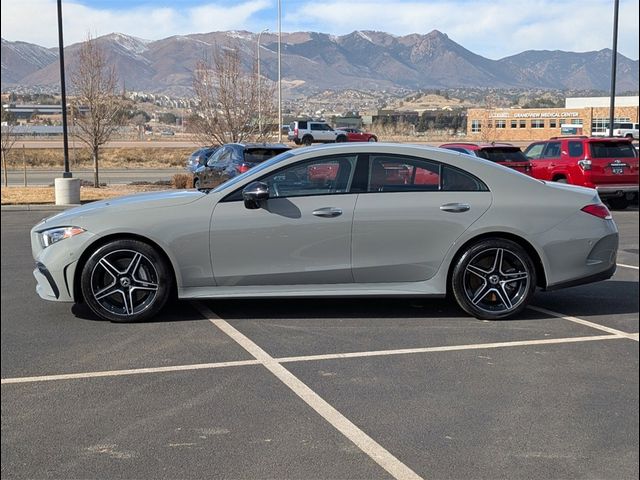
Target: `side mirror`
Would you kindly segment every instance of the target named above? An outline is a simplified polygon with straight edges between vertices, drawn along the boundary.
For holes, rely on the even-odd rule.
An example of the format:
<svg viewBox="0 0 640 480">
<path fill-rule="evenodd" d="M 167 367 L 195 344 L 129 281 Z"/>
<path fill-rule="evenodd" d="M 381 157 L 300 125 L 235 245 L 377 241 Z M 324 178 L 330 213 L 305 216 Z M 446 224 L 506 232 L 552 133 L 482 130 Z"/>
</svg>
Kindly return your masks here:
<svg viewBox="0 0 640 480">
<path fill-rule="evenodd" d="M 242 194 L 244 204 L 247 209 L 256 209 L 260 208 L 261 202 L 267 200 L 269 197 L 269 189 L 266 183 L 256 181 L 248 185 L 243 189 Z"/>
</svg>

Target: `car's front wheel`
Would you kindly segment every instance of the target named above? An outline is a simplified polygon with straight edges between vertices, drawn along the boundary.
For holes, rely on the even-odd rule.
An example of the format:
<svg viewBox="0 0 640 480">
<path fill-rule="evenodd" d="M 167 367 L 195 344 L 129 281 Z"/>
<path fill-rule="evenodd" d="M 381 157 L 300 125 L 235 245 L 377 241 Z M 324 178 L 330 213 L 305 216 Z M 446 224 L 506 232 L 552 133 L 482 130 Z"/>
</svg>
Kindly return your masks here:
<svg viewBox="0 0 640 480">
<path fill-rule="evenodd" d="M 451 276 L 451 289 L 456 300 L 462 309 L 476 318 L 494 320 L 510 317 L 520 312 L 526 307 L 535 291 L 536 285 L 536 270 L 530 256 L 518 243 L 504 239 L 485 239 L 468 247 L 457 260 Z"/>
<path fill-rule="evenodd" d="M 112 241 L 98 248 L 90 257 L 82 269 L 80 283 L 82 293 L 85 301 L 92 311 L 101 318 L 115 322 L 135 322 L 149 319 L 159 312 L 166 303 L 172 288 L 172 275 L 165 259 L 151 246 L 141 241 L 130 239 L 122 239 Z"/>
</svg>

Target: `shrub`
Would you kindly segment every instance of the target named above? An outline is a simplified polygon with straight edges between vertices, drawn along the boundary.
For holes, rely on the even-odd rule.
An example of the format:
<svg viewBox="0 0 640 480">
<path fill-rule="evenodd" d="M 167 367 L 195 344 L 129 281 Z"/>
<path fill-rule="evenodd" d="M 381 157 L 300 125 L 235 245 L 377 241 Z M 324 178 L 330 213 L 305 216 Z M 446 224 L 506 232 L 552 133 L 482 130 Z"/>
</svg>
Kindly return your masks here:
<svg viewBox="0 0 640 480">
<path fill-rule="evenodd" d="M 189 174 L 184 173 L 181 173 L 173 175 L 171 185 L 172 183 L 173 188 L 178 189 L 185 189 L 193 187 L 193 176 Z"/>
</svg>

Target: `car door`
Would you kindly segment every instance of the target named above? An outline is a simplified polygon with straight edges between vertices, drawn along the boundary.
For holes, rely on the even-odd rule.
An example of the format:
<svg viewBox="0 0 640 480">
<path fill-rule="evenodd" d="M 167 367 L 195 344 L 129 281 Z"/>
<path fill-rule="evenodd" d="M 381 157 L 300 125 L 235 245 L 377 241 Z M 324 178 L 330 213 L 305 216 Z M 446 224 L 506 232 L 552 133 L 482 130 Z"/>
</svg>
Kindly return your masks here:
<svg viewBox="0 0 640 480">
<path fill-rule="evenodd" d="M 415 282 L 427 280 L 435 275 L 448 251 L 460 235 L 487 210 L 491 203 L 492 197 L 486 186 L 479 180 L 465 172 L 437 162 L 416 157 L 372 154 L 368 157 L 369 168 L 367 192 L 359 195 L 354 215 L 352 246 L 354 282 L 359 283 Z"/>
<path fill-rule="evenodd" d="M 331 141 L 335 140 L 336 136 L 336 132 L 328 125 L 323 123 L 311 123 L 311 133 L 314 139 L 320 141 Z"/>
<path fill-rule="evenodd" d="M 535 178 L 543 180 L 549 180 L 548 159 L 542 157 L 543 151 L 545 146 L 545 142 L 538 142 L 530 145 L 525 149 L 524 153 L 531 163 L 531 175 Z"/>
<path fill-rule="evenodd" d="M 325 284 L 353 283 L 351 268 L 351 228 L 357 195 L 350 191 L 356 163 L 356 155 L 317 157 L 288 166 L 259 179 L 269 188 L 269 198 L 256 209 L 245 208 L 240 189 L 217 204 L 211 217 L 210 238 L 211 256 L 217 285 L 239 286 Z"/>
<path fill-rule="evenodd" d="M 224 175 L 225 166 L 229 163 L 232 153 L 231 147 L 227 146 L 223 146 L 210 156 L 206 163 L 206 167 L 201 170 L 200 179 L 200 184 L 201 188 L 212 188 L 226 179 Z"/>
</svg>

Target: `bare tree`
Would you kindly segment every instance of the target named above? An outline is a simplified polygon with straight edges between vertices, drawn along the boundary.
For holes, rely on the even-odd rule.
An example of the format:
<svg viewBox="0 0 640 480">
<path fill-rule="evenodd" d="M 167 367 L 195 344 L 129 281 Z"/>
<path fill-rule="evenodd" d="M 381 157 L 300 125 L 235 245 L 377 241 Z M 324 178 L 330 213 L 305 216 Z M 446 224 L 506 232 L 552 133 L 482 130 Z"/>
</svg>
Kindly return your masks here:
<svg viewBox="0 0 640 480">
<path fill-rule="evenodd" d="M 7 157 L 16 142 L 17 136 L 15 130 L 15 126 L 13 123 L 13 118 L 2 107 L 1 110 L 1 154 L 2 158 L 3 180 L 4 186 L 8 187 Z"/>
<path fill-rule="evenodd" d="M 74 98 L 71 103 L 74 110 L 75 122 L 73 134 L 89 147 L 92 153 L 94 168 L 94 187 L 99 188 L 99 148 L 110 140 L 121 123 L 123 116 L 123 102 L 117 92 L 118 86 L 118 80 L 114 66 L 108 64 L 104 52 L 90 35 L 81 46 L 78 56 L 77 65 L 71 77 L 74 91 Z"/>
<path fill-rule="evenodd" d="M 220 144 L 256 140 L 264 140 L 270 133 L 275 118 L 274 83 L 257 76 L 257 64 L 254 59 L 252 72 L 243 69 L 239 47 L 216 47 L 212 62 L 201 61 L 196 65 L 193 84 L 197 103 L 191 121 L 191 128 L 199 142 L 206 144 Z"/>
</svg>

